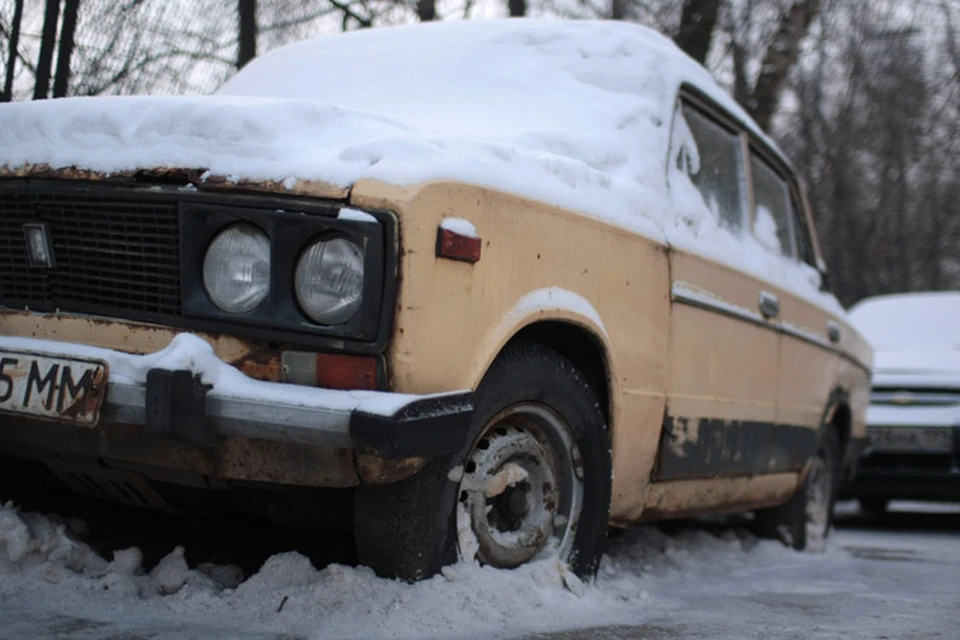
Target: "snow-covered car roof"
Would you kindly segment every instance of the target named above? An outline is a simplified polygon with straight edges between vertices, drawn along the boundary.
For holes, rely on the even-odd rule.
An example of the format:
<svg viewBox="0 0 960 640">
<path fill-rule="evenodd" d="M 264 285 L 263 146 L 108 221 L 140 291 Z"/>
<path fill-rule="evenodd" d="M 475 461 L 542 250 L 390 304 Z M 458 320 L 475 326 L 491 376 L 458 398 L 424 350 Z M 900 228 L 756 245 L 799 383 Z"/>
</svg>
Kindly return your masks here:
<svg viewBox="0 0 960 640">
<path fill-rule="evenodd" d="M 926 292 L 889 295 L 867 298 L 850 309 L 850 320 L 877 349 L 931 348 L 943 351 L 955 350 L 960 354 L 960 292 Z"/>
</svg>

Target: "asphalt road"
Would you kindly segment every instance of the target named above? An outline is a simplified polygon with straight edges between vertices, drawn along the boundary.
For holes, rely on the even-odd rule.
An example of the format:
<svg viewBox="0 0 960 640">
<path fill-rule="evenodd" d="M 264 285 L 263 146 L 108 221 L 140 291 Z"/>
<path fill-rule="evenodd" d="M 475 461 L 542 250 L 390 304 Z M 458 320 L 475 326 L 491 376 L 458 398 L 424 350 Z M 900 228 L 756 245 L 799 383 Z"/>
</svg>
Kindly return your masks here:
<svg viewBox="0 0 960 640">
<path fill-rule="evenodd" d="M 859 513 L 854 502 L 840 504 L 830 544 L 833 555 L 841 560 L 832 568 L 816 562 L 804 567 L 791 566 L 788 574 L 775 581 L 761 571 L 747 570 L 735 580 L 755 580 L 756 588 L 732 589 L 726 580 L 701 583 L 684 605 L 635 625 L 614 625 L 524 636 L 524 640 L 621 640 L 728 639 L 732 640 L 799 639 L 929 639 L 960 640 L 960 505 L 894 502 L 887 513 L 874 516 Z M 783 567 L 771 566 L 771 572 L 779 572 Z"/>
</svg>

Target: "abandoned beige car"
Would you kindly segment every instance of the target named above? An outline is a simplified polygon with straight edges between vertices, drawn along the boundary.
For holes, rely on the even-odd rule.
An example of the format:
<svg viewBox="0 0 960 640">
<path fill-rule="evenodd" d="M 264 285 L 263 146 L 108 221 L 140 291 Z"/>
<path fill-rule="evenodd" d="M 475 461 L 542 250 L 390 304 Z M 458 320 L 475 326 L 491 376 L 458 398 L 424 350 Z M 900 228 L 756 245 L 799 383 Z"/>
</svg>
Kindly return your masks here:
<svg viewBox="0 0 960 640">
<path fill-rule="evenodd" d="M 287 46 L 255 60 L 213 97 L 69 99 L 0 106 L 0 437 L 5 499 L 21 487 L 56 482 L 82 494 L 163 509 L 245 509 L 284 523 L 353 528 L 359 560 L 383 575 L 418 579 L 458 560 L 508 568 L 553 555 L 583 577 L 596 572 L 609 527 L 680 516 L 754 510 L 759 531 L 778 535 L 798 549 L 821 544 L 828 530 L 835 489 L 862 447 L 872 352 L 822 285 L 823 268 L 803 190 L 782 154 L 703 70 L 666 39 L 634 24 L 497 20 L 368 30 Z"/>
</svg>

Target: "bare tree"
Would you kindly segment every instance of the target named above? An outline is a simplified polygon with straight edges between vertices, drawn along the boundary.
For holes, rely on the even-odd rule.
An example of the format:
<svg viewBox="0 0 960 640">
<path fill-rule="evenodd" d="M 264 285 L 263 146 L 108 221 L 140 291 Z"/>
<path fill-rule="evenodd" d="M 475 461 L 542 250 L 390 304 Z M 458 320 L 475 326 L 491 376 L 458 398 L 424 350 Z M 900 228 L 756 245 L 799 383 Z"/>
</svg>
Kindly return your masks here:
<svg viewBox="0 0 960 640">
<path fill-rule="evenodd" d="M 256 56 L 257 42 L 257 0 L 238 0 L 238 36 L 239 44 L 238 49 L 237 68 L 240 69 Z"/>
<path fill-rule="evenodd" d="M 436 0 L 417 0 L 417 17 L 423 22 L 436 20 L 437 16 Z"/>
<path fill-rule="evenodd" d="M 829 6 L 807 59 L 797 69 L 790 84 L 795 107 L 776 131 L 811 184 L 811 197 L 820 218 L 821 242 L 839 299 L 848 304 L 866 296 L 892 292 L 960 287 L 960 221 L 954 213 L 960 175 L 956 139 L 960 110 L 950 88 L 957 71 L 949 53 L 949 29 L 943 29 L 938 41 L 935 17 L 928 12 L 906 13 L 894 0 L 835 0 Z"/>
<path fill-rule="evenodd" d="M 9 36 L 9 51 L 6 63 L 6 68 L 4 88 L 2 94 L 0 94 L 0 102 L 8 102 L 12 100 L 13 90 L 13 82 L 16 68 L 16 64 L 19 54 L 19 40 L 23 11 L 23 0 L 16 0 Z"/>
<path fill-rule="evenodd" d="M 526 16 L 528 8 L 526 0 L 508 0 L 508 9 L 510 17 L 521 17 Z"/>
<path fill-rule="evenodd" d="M 49 94 L 52 62 L 57 38 L 57 29 L 60 7 L 60 0 L 47 0 L 39 57 L 36 70 L 36 78 L 34 94 L 34 99 L 46 99 Z"/>
<path fill-rule="evenodd" d="M 704 65 L 710 49 L 721 6 L 723 0 L 684 0 L 679 27 L 674 39 L 678 46 L 693 58 Z"/>
<path fill-rule="evenodd" d="M 65 6 L 58 48 L 58 57 L 53 89 L 54 98 L 63 97 L 67 95 L 70 76 L 70 65 L 75 45 L 74 37 L 76 29 L 80 4 L 80 0 L 65 0 Z"/>
</svg>

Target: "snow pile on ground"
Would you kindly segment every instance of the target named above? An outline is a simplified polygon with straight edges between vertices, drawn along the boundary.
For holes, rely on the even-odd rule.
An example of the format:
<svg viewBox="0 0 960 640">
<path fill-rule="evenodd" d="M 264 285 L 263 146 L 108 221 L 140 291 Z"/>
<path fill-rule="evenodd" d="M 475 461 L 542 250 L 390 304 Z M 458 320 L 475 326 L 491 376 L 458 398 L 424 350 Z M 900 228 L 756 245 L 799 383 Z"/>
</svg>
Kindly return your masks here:
<svg viewBox="0 0 960 640">
<path fill-rule="evenodd" d="M 83 529 L 52 517 L 20 513 L 10 505 L 0 507 L 0 602 L 6 607 L 21 607 L 26 603 L 55 603 L 56 611 L 95 620 L 120 621 L 162 619 L 202 625 L 214 620 L 229 628 L 328 638 L 516 637 L 525 633 L 634 622 L 648 614 L 662 614 L 687 608 L 706 578 L 725 581 L 756 568 L 783 565 L 785 555 L 794 563 L 810 559 L 772 542 L 761 542 L 738 530 L 718 536 L 699 531 L 670 536 L 653 527 L 635 528 L 613 541 L 596 583 L 584 584 L 554 560 L 544 560 L 509 572 L 464 563 L 446 568 L 442 574 L 414 585 L 378 578 L 368 568 L 331 565 L 317 571 L 306 557 L 293 552 L 271 556 L 258 572 L 241 582 L 236 567 L 207 565 L 190 569 L 179 546 L 148 573 L 137 549 L 118 550 L 110 561 L 100 557 L 75 537 Z M 748 591 L 758 588 L 754 582 L 732 580 L 731 589 Z"/>
<path fill-rule="evenodd" d="M 237 567 L 205 564 L 192 571 L 187 565 L 182 547 L 177 547 L 148 573 L 142 568 L 142 553 L 136 548 L 115 551 L 111 560 L 104 559 L 79 539 L 85 528 L 82 522 L 75 520 L 67 521 L 54 516 L 45 516 L 34 513 L 20 513 L 9 503 L 0 507 L 0 600 L 6 595 L 7 581 L 2 578 L 3 574 L 37 578 L 47 584 L 66 584 L 88 593 L 109 592 L 115 597 L 147 598 L 177 593 L 187 584 L 196 589 L 218 591 L 239 585 L 242 577 Z"/>
</svg>

